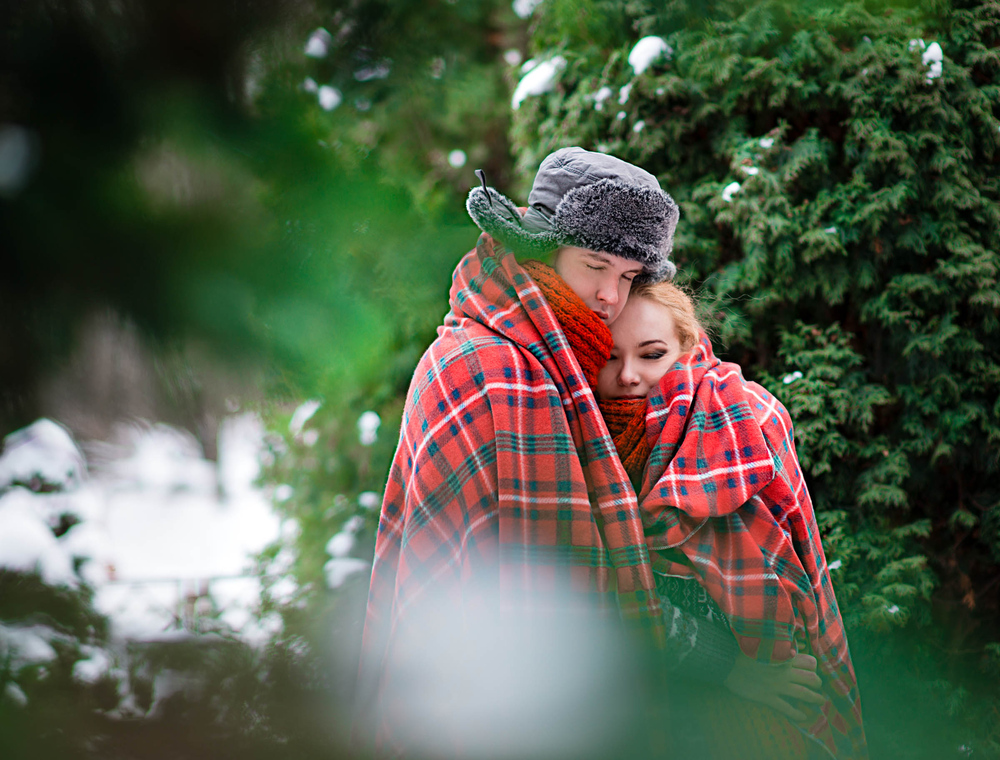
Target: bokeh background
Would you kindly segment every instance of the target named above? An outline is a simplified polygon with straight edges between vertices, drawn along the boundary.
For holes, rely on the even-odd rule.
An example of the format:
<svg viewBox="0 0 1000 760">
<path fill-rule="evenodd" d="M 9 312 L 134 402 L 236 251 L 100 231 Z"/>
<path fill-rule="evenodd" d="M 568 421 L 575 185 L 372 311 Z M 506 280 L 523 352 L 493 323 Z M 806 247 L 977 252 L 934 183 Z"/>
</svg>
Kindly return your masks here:
<svg viewBox="0 0 1000 760">
<path fill-rule="evenodd" d="M 378 509 L 412 369 L 446 310 L 451 270 L 477 238 L 463 201 L 479 167 L 494 186 L 522 203 L 540 158 L 564 144 L 609 152 L 652 170 L 682 207 L 674 258 L 714 330 L 717 352 L 774 392 L 790 410 L 856 664 L 873 758 L 1000 758 L 1000 4 L 994 0 L 866 1 L 335 0 L 35 0 L 0 7 L 0 424 L 0 754 L 6 758 L 346 757 L 358 642 Z"/>
</svg>

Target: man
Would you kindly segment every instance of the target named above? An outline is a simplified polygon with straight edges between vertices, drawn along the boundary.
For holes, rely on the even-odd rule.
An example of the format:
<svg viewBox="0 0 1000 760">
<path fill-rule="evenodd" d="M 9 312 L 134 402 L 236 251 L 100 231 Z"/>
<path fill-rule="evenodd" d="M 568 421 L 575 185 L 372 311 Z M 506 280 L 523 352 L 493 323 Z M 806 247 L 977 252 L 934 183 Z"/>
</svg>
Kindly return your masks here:
<svg viewBox="0 0 1000 760">
<path fill-rule="evenodd" d="M 428 668 L 415 677 L 412 663 L 432 660 L 423 648 L 434 642 L 437 651 L 462 647 L 455 629 L 476 630 L 476 622 L 497 612 L 602 613 L 649 640 L 694 673 L 721 684 L 737 659 L 735 640 L 725 628 L 697 620 L 658 598 L 635 495 L 590 390 L 610 348 L 607 326 L 622 312 L 633 281 L 670 279 L 676 271 L 669 259 L 679 208 L 651 174 L 615 157 L 566 147 L 545 158 L 536 174 L 525 213 L 486 184 L 471 191 L 466 208 L 483 231 L 475 250 L 465 256 L 455 271 L 448 316 L 416 369 L 406 402 L 399 445 L 390 473 L 381 514 L 365 628 L 362 677 L 381 682 L 381 747 L 401 751 L 420 743 L 413 733 L 436 730 L 431 716 L 412 721 L 414 702 L 400 697 L 405 681 L 428 681 Z M 455 705 L 455 684 L 449 684 L 441 704 Z M 520 265 L 519 259 L 552 257 L 552 269 L 535 261 Z"/>
</svg>

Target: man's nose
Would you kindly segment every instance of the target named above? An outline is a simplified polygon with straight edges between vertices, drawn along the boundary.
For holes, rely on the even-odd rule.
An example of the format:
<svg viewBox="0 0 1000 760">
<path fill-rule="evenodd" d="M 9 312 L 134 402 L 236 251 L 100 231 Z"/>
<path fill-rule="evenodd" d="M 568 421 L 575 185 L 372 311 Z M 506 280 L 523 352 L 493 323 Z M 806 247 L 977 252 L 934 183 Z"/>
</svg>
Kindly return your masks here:
<svg viewBox="0 0 1000 760">
<path fill-rule="evenodd" d="M 608 278 L 601 282 L 598 290 L 597 297 L 599 301 L 612 307 L 616 306 L 619 302 L 619 296 L 617 284 L 617 274 L 614 279 Z"/>
</svg>

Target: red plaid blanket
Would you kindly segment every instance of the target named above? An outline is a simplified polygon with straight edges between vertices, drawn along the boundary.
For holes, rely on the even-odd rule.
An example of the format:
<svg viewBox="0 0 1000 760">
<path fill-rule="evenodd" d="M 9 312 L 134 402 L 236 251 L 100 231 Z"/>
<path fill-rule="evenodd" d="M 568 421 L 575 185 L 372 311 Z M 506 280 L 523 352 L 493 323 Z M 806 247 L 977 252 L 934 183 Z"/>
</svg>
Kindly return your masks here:
<svg viewBox="0 0 1000 760">
<path fill-rule="evenodd" d="M 663 623 L 637 501 L 589 387 L 559 324 L 537 286 L 501 246 L 485 235 L 457 267 L 450 295 L 450 309 L 436 339 L 418 363 L 406 402 L 399 445 L 390 471 L 379 525 L 364 635 L 362 676 L 370 669 L 384 679 L 391 668 L 398 635 L 426 598 L 459 609 L 474 607 L 484 588 L 515 608 L 539 609 L 548 604 L 585 608 L 601 607 L 627 620 L 659 642 L 664 638 Z M 391 727 L 383 725 L 382 738 L 391 743 Z"/>
<path fill-rule="evenodd" d="M 817 527 L 813 507 L 796 457 L 790 417 L 781 403 L 758 384 L 744 380 L 739 366 L 718 361 L 706 337 L 664 377 L 648 399 L 647 439 L 652 451 L 641 483 L 640 498 L 647 539 L 656 571 L 698 578 L 727 615 L 744 653 L 763 661 L 784 661 L 800 650 L 816 655 L 828 702 L 810 716 L 809 733 L 821 741 L 839 758 L 867 758 L 856 678 Z M 679 550 L 688 561 L 677 561 Z"/>
</svg>

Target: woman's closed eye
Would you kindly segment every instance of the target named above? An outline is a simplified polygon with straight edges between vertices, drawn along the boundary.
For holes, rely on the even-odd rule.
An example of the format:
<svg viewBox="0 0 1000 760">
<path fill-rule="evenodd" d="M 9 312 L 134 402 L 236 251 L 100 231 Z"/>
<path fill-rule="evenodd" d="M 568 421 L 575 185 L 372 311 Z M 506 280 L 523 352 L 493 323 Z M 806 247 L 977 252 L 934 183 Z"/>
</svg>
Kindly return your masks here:
<svg viewBox="0 0 1000 760">
<path fill-rule="evenodd" d="M 666 351 L 655 351 L 653 352 L 649 352 L 641 355 L 641 359 L 652 360 L 658 360 L 662 358 L 666 355 Z"/>
</svg>

